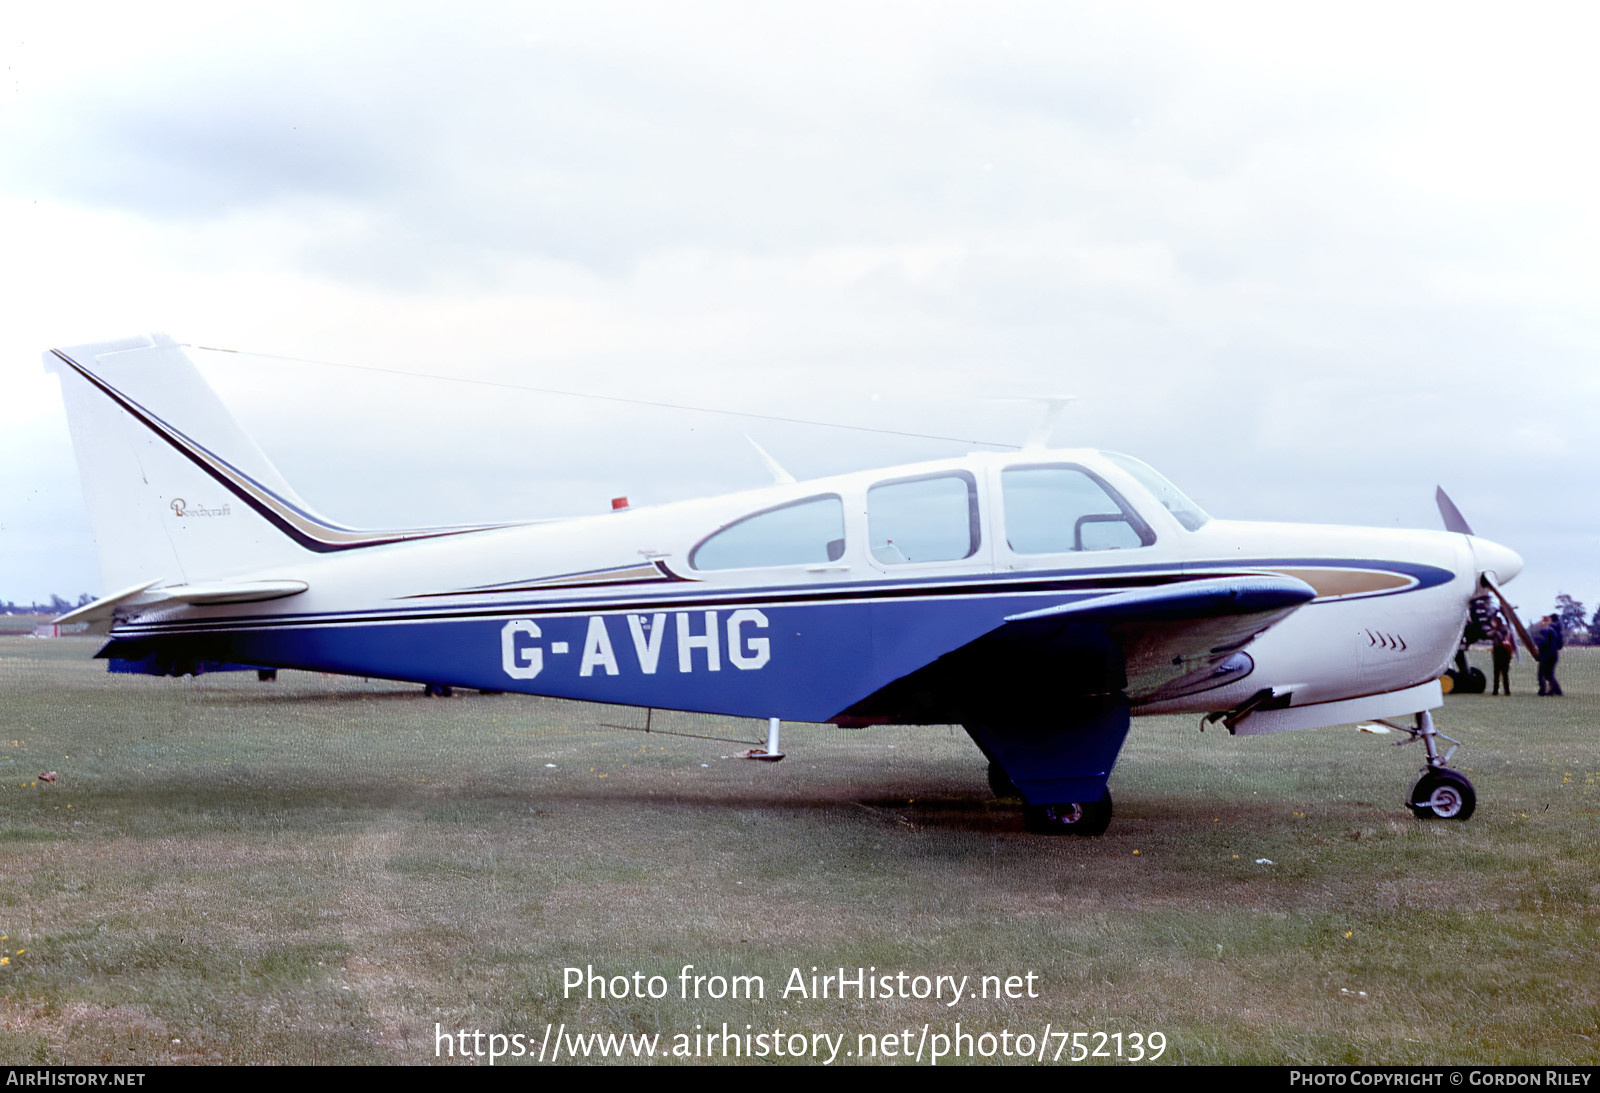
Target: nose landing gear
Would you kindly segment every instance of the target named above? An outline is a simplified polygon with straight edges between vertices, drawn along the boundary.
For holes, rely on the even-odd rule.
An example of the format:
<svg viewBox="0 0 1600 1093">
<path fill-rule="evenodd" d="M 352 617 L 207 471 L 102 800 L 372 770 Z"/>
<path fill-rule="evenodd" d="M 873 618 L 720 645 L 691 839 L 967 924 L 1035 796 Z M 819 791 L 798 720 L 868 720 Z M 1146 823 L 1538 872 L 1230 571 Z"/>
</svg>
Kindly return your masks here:
<svg viewBox="0 0 1600 1093">
<path fill-rule="evenodd" d="M 1475 810 L 1475 794 L 1470 782 L 1456 771 L 1443 768 L 1427 772 L 1413 787 L 1408 806 L 1418 819 L 1444 819 L 1467 820 Z"/>
<path fill-rule="evenodd" d="M 1381 723 L 1408 734 L 1408 738 L 1398 742 L 1402 745 L 1421 739 L 1427 754 L 1423 775 L 1412 789 L 1407 806 L 1418 819 L 1451 819 L 1465 821 L 1475 811 L 1475 792 L 1469 780 L 1459 772 L 1447 767 L 1447 763 L 1459 747 L 1461 742 L 1436 731 L 1429 711 L 1416 713 L 1416 727 L 1409 727 L 1385 720 Z M 1454 745 L 1441 756 L 1438 744 L 1440 738 Z"/>
</svg>

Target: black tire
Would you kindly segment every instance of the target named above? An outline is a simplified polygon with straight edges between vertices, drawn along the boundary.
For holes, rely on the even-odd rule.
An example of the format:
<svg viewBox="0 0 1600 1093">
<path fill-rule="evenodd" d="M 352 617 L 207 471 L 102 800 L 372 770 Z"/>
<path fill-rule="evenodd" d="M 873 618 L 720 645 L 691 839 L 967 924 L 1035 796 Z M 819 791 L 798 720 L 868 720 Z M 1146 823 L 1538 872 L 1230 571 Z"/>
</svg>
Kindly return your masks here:
<svg viewBox="0 0 1600 1093">
<path fill-rule="evenodd" d="M 1024 825 L 1029 832 L 1044 835 L 1064 835 L 1099 836 L 1108 829 L 1113 809 L 1111 797 L 1108 791 L 1098 802 L 1074 802 L 1043 806 L 1024 806 Z"/>
<path fill-rule="evenodd" d="M 1483 694 L 1487 689 L 1488 681 L 1482 670 L 1476 667 L 1470 667 L 1464 677 L 1459 680 L 1458 688 L 1462 693 L 1475 694 Z"/>
<path fill-rule="evenodd" d="M 991 761 L 988 766 L 987 776 L 989 786 L 995 797 L 1004 799 L 1021 797 L 1021 793 L 1014 783 L 999 764 Z"/>
<path fill-rule="evenodd" d="M 1425 773 L 1414 786 L 1407 805 L 1418 819 L 1451 819 L 1461 821 L 1469 819 L 1475 809 L 1475 792 L 1469 780 L 1458 772 L 1442 768 Z"/>
</svg>

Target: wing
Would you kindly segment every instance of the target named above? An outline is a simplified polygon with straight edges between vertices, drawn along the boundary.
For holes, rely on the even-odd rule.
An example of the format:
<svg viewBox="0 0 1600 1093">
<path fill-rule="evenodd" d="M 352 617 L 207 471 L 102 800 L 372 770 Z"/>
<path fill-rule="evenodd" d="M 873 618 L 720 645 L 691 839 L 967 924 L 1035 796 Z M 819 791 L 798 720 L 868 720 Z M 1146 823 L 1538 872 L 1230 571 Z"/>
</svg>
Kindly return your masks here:
<svg viewBox="0 0 1600 1093">
<path fill-rule="evenodd" d="M 1200 578 L 1076 599 L 1062 604 L 1005 617 L 991 630 L 858 702 L 833 720 L 846 726 L 879 723 L 967 723 L 1025 716 L 1038 709 L 1058 709 L 1082 696 L 1122 693 L 1133 704 L 1172 698 L 1218 686 L 1249 674 L 1250 660 L 1240 652 L 1255 637 L 1317 595 L 1306 582 L 1276 574 L 1247 574 L 1217 578 Z"/>
<path fill-rule="evenodd" d="M 1081 642 L 1084 629 L 1101 631 L 1119 653 L 1125 678 L 1122 689 L 1135 704 L 1191 693 L 1242 677 L 1240 652 L 1254 638 L 1316 596 L 1315 590 L 1305 582 L 1276 573 L 1193 580 L 1177 584 L 1128 591 L 1013 616 L 989 638 L 1001 642 L 1021 642 L 1045 649 L 1058 647 L 1067 654 Z"/>
</svg>

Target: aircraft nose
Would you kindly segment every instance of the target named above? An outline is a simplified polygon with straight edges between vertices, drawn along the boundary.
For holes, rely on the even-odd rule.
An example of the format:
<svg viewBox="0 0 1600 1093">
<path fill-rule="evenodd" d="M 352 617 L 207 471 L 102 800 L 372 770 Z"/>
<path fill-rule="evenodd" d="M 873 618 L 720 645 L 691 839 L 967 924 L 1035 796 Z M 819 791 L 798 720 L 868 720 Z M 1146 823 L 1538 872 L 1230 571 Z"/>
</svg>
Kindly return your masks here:
<svg viewBox="0 0 1600 1093">
<path fill-rule="evenodd" d="M 1524 563 L 1522 557 L 1516 552 L 1507 547 L 1491 541 L 1474 537 L 1470 540 L 1478 571 L 1482 573 L 1487 573 L 1498 586 L 1511 580 L 1521 572 Z"/>
</svg>

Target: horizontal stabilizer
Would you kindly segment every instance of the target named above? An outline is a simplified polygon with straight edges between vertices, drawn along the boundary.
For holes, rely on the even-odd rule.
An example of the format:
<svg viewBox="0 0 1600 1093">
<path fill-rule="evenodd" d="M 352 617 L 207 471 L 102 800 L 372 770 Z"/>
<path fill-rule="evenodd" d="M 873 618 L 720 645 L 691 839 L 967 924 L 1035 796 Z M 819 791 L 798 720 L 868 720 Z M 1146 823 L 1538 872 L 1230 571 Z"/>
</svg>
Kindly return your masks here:
<svg viewBox="0 0 1600 1093">
<path fill-rule="evenodd" d="M 125 605 L 149 606 L 167 603 L 183 603 L 201 605 L 257 602 L 288 597 L 306 591 L 309 586 L 306 582 L 295 580 L 259 580 L 253 581 L 211 582 L 155 588 L 159 581 L 150 581 L 127 588 L 67 613 L 54 620 L 57 625 L 79 622 L 98 623 L 110 620 L 118 607 Z"/>
<path fill-rule="evenodd" d="M 260 580 L 256 581 L 210 582 L 170 587 L 154 590 L 162 601 L 173 601 L 197 605 L 260 602 L 296 595 L 307 590 L 308 583 L 296 580 Z"/>
<path fill-rule="evenodd" d="M 136 599 L 145 591 L 159 582 L 159 578 L 134 585 L 75 609 L 53 620 L 57 625 L 81 622 L 92 623 L 109 619 L 117 606 Z"/>
</svg>

